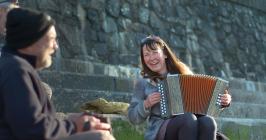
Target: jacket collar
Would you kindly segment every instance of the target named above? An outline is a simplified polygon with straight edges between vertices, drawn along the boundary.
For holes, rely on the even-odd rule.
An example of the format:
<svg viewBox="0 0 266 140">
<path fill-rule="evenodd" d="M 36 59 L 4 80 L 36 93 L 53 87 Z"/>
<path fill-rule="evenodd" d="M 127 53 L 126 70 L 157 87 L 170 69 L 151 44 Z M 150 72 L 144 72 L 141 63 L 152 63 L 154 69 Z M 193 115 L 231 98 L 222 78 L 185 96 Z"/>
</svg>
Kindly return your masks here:
<svg viewBox="0 0 266 140">
<path fill-rule="evenodd" d="M 32 67 L 36 69 L 36 64 L 37 58 L 36 56 L 20 53 L 19 51 L 12 49 L 7 46 L 4 46 L 1 51 L 1 57 L 3 56 L 7 56 L 5 55 L 10 54 L 18 56 L 24 59 L 29 63 L 33 66 Z"/>
</svg>

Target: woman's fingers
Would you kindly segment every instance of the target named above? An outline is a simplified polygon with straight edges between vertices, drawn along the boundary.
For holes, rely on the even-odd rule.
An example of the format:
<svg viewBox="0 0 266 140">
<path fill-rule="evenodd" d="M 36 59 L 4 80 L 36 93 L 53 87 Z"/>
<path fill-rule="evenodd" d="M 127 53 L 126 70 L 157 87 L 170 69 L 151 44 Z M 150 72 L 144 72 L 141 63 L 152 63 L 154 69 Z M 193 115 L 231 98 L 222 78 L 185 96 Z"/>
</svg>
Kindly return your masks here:
<svg viewBox="0 0 266 140">
<path fill-rule="evenodd" d="M 231 101 L 231 95 L 229 94 L 223 94 L 221 97 L 221 101 L 222 105 L 228 105 Z"/>
<path fill-rule="evenodd" d="M 160 97 L 161 99 L 160 93 L 156 92 L 152 94 L 148 97 L 148 100 L 151 105 L 152 106 L 157 103 L 160 102 Z"/>
</svg>

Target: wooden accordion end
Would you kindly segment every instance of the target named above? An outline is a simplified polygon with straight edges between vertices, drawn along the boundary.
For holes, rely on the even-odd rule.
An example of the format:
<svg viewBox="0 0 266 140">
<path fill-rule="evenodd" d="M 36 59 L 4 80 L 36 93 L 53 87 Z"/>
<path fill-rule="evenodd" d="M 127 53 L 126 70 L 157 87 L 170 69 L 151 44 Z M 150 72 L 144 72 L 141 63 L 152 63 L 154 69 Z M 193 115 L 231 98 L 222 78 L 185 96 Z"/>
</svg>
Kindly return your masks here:
<svg viewBox="0 0 266 140">
<path fill-rule="evenodd" d="M 175 115 L 182 113 L 189 112 L 197 114 L 205 114 L 210 115 L 216 117 L 220 114 L 221 108 L 221 103 L 220 97 L 228 87 L 229 85 L 228 81 L 222 79 L 217 77 L 205 75 L 198 74 L 194 75 L 182 75 L 177 74 L 173 75 L 167 75 L 167 78 L 159 82 L 157 86 L 158 90 L 161 95 L 160 107 L 161 113 L 161 117 L 165 118 L 169 118 Z"/>
</svg>

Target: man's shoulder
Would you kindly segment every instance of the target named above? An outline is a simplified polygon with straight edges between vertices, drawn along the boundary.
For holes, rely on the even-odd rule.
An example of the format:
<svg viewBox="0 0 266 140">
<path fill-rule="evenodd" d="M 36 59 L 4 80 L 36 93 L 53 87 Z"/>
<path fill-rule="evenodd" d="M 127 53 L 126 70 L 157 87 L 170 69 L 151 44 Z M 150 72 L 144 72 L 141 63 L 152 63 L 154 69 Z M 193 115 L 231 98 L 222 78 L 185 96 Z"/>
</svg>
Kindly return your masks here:
<svg viewBox="0 0 266 140">
<path fill-rule="evenodd" d="M 9 69 L 32 69 L 30 64 L 24 59 L 16 55 L 10 54 L 6 54 L 2 56 L 1 55 L 0 62 L 0 68 L 2 69 L 6 69 L 4 68 Z"/>
</svg>

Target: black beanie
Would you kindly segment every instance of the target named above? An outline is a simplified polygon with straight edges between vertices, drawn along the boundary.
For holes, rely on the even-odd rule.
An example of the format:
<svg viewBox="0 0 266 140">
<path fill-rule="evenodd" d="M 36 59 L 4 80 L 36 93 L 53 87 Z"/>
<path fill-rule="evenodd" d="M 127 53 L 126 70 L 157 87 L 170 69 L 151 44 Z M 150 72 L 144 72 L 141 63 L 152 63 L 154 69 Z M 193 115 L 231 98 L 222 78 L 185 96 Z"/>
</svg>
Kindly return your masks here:
<svg viewBox="0 0 266 140">
<path fill-rule="evenodd" d="M 32 10 L 23 8 L 15 8 L 8 12 L 6 24 L 6 45 L 11 48 L 14 49 L 18 49 L 25 48 L 31 45 L 36 42 L 49 30 L 52 25 L 55 25 L 55 21 L 48 15 L 47 14 Z"/>
</svg>

